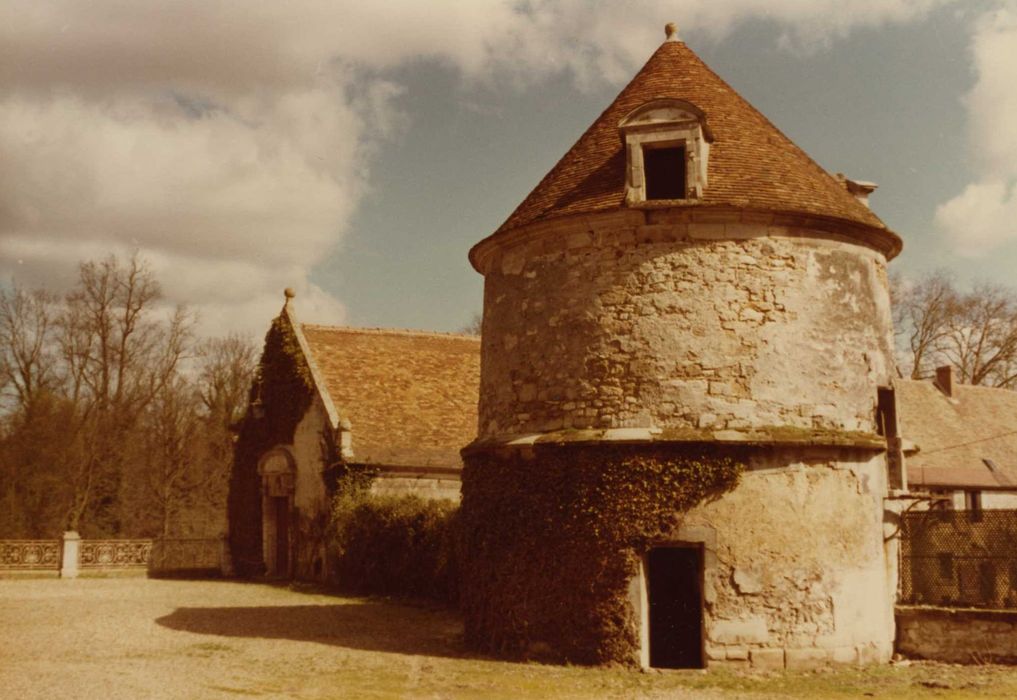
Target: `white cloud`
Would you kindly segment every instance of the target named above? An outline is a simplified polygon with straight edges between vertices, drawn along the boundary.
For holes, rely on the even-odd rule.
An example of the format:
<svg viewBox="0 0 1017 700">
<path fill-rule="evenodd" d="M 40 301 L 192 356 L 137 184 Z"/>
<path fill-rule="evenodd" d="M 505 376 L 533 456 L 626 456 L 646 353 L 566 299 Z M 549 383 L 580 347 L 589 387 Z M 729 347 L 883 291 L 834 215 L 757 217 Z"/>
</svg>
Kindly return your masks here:
<svg viewBox="0 0 1017 700">
<path fill-rule="evenodd" d="M 150 3 L 127 0 L 10 0 L 0 4 L 0 275 L 16 274 L 25 284 L 69 285 L 77 261 L 138 250 L 153 263 L 171 301 L 190 303 L 203 315 L 203 331 L 242 328 L 259 333 L 280 305 L 283 286 L 297 287 L 303 313 L 324 322 L 342 322 L 343 305 L 309 282 L 308 275 L 338 245 L 369 182 L 371 156 L 379 142 L 398 135 L 405 118 L 393 105 L 401 87 L 377 75 L 422 57 L 443 61 L 470 82 L 528 84 L 558 73 L 569 73 L 581 84 L 624 81 L 661 40 L 663 23 L 676 18 L 685 30 L 720 38 L 741 20 L 763 17 L 784 26 L 787 44 L 820 45 L 859 27 L 914 20 L 942 0 L 773 0 L 765 4 L 752 0 L 601 3 L 588 0 L 470 0 L 378 2 L 319 0 L 266 3 L 202 0 Z"/>
<path fill-rule="evenodd" d="M 1010 4 L 993 9 L 976 21 L 972 44 L 972 53 L 977 82 L 965 99 L 968 115 L 968 126 L 975 178 L 961 193 L 937 208 L 935 222 L 959 254 L 972 257 L 981 255 L 1017 239 L 1017 123 L 1013 120 L 1017 110 L 1017 10 Z"/>
</svg>

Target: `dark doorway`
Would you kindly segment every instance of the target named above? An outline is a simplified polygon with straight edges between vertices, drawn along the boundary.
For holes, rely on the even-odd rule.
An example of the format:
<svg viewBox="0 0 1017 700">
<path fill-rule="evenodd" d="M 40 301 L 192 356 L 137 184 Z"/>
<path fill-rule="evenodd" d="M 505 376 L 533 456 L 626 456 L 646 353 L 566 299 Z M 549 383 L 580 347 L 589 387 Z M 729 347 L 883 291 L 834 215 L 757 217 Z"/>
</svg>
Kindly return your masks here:
<svg viewBox="0 0 1017 700">
<path fill-rule="evenodd" d="M 650 666 L 660 668 L 703 668 L 702 609 L 702 545 L 652 548 L 647 555 L 648 581 Z"/>
<path fill-rule="evenodd" d="M 686 198 L 686 172 L 685 149 L 681 145 L 676 147 L 648 148 L 643 149 L 645 183 L 647 200 L 669 200 Z"/>
<path fill-rule="evenodd" d="M 289 501 L 288 497 L 272 497 L 275 510 L 276 538 L 275 547 L 275 574 L 279 576 L 288 576 L 289 570 Z"/>
</svg>

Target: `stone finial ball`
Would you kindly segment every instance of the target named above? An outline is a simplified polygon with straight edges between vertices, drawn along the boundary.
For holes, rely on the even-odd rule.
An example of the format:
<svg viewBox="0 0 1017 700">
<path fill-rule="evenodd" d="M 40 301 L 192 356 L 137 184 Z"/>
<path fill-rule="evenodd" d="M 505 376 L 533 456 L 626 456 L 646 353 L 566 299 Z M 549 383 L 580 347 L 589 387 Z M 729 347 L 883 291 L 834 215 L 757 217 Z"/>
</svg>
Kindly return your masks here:
<svg viewBox="0 0 1017 700">
<path fill-rule="evenodd" d="M 284 295 L 287 299 L 291 299 L 295 297 L 295 292 L 292 288 L 288 287 L 284 289 Z"/>
<path fill-rule="evenodd" d="M 678 27 L 676 23 L 672 22 L 668 22 L 665 26 L 665 32 L 666 38 L 670 39 L 676 35 Z"/>
</svg>

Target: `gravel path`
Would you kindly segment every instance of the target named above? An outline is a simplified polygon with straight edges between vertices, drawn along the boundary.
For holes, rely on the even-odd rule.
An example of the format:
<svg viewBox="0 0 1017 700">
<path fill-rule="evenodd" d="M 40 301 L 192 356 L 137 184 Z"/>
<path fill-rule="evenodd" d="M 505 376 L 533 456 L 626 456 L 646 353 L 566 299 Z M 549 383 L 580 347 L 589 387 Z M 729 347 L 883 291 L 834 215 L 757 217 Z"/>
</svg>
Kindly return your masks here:
<svg viewBox="0 0 1017 700">
<path fill-rule="evenodd" d="M 414 672 L 411 653 L 428 649 L 434 652 L 455 643 L 459 630 L 455 621 L 425 610 L 300 592 L 264 585 L 217 582 L 185 582 L 135 579 L 0 580 L 0 697 L 11 698 L 204 698 L 249 696 L 270 697 L 369 697 L 374 690 L 347 686 L 336 676 L 352 666 L 368 678 L 382 671 L 395 695 L 401 678 L 410 679 Z M 427 631 L 422 637 L 393 636 L 405 622 Z"/>
<path fill-rule="evenodd" d="M 470 657 L 461 649 L 459 621 L 447 612 L 359 599 L 345 598 L 266 585 L 225 582 L 192 582 L 123 578 L 62 580 L 0 580 L 0 698 L 38 698 L 338 698 L 661 697 L 658 687 L 632 687 L 650 678 L 638 674 L 507 663 Z M 670 688 L 666 697 L 728 697 L 719 692 Z"/>
</svg>

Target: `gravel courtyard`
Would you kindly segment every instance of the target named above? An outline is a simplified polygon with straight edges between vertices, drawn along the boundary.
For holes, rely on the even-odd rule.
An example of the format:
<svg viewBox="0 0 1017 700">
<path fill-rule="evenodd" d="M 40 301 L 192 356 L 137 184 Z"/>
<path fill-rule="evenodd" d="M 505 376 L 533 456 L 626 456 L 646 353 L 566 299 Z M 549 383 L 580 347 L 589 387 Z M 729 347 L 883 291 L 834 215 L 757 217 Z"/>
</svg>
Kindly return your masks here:
<svg viewBox="0 0 1017 700">
<path fill-rule="evenodd" d="M 469 656 L 461 647 L 461 626 L 455 616 L 444 611 L 258 584 L 130 579 L 0 580 L 0 697 L 7 698 L 383 698 L 641 698 L 916 697 L 1014 697 L 1017 693 L 1017 673 L 1012 668 L 987 666 L 966 667 L 914 664 L 823 674 L 742 674 L 725 671 L 641 673 L 625 669 L 591 669 L 502 662 Z"/>
</svg>

